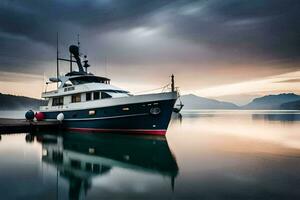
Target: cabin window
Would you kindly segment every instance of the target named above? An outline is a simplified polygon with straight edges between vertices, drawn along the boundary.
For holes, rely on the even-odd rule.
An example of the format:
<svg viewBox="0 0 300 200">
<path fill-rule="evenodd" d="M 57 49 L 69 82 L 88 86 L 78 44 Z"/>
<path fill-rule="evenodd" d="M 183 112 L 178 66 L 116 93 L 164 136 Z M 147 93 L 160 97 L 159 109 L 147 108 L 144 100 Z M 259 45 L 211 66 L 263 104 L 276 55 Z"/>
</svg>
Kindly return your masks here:
<svg viewBox="0 0 300 200">
<path fill-rule="evenodd" d="M 76 94 L 72 95 L 72 103 L 79 102 L 81 101 L 81 94 Z"/>
<path fill-rule="evenodd" d="M 86 163 L 86 170 L 88 171 L 92 171 L 92 164 L 90 163 Z"/>
<path fill-rule="evenodd" d="M 91 99 L 91 92 L 87 92 L 89 93 L 86 93 L 86 101 L 90 101 Z"/>
<path fill-rule="evenodd" d="M 101 98 L 103 99 L 107 98 L 111 98 L 111 95 L 108 94 L 104 92 L 101 92 Z"/>
<path fill-rule="evenodd" d="M 78 160 L 74 160 L 76 159 L 70 161 L 70 163 L 71 167 L 76 169 L 80 169 L 81 167 L 81 162 Z"/>
<path fill-rule="evenodd" d="M 59 152 L 54 151 L 52 154 L 53 161 L 55 161 L 57 163 L 62 163 L 63 161 L 63 154 Z"/>
<path fill-rule="evenodd" d="M 98 173 L 100 172 L 100 165 L 98 164 L 93 164 L 93 172 Z"/>
<path fill-rule="evenodd" d="M 96 100 L 100 98 L 100 93 L 98 92 L 94 92 L 94 100 Z"/>
<path fill-rule="evenodd" d="M 53 97 L 52 106 L 58 106 L 63 105 L 63 97 L 55 97 L 54 99 Z"/>
</svg>

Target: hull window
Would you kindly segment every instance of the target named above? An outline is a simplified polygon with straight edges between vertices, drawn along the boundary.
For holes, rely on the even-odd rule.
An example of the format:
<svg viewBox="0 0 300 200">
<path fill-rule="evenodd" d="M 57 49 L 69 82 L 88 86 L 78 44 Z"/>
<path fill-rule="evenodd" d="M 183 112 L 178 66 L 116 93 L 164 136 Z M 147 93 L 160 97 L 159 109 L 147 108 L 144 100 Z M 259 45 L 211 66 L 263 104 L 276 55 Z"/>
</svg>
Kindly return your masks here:
<svg viewBox="0 0 300 200">
<path fill-rule="evenodd" d="M 76 94 L 72 95 L 72 103 L 79 102 L 81 101 L 81 94 Z"/>
</svg>

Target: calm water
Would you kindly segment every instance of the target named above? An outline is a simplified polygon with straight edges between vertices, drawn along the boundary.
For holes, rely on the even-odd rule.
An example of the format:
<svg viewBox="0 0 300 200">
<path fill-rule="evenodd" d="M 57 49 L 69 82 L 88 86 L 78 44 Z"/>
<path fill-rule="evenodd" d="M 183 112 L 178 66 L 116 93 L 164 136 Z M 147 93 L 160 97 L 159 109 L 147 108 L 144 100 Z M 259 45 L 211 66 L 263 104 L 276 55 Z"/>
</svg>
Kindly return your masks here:
<svg viewBox="0 0 300 200">
<path fill-rule="evenodd" d="M 300 112 L 294 111 L 256 111 L 187 111 L 183 113 L 182 118 L 175 116 L 169 128 L 166 138 L 141 137 L 110 134 L 96 134 L 64 133 L 55 137 L 52 132 L 34 136 L 26 134 L 2 135 L 0 143 L 0 199 L 170 199 L 300 199 Z"/>
</svg>

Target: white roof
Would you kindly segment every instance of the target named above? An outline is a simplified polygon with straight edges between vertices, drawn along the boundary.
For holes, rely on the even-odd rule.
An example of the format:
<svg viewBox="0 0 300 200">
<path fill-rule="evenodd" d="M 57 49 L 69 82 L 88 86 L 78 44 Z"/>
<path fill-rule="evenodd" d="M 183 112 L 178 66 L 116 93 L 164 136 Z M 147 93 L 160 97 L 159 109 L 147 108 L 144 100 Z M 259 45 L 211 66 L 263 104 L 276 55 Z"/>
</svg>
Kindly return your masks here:
<svg viewBox="0 0 300 200">
<path fill-rule="evenodd" d="M 49 91 L 49 92 L 42 93 L 42 97 L 45 98 L 52 97 L 69 95 L 78 93 L 82 93 L 94 91 L 105 90 L 116 90 L 126 92 L 128 93 L 128 91 L 122 89 L 109 84 L 101 83 L 87 83 L 85 84 L 75 85 L 67 87 L 59 88 L 58 89 L 58 90 Z"/>
</svg>

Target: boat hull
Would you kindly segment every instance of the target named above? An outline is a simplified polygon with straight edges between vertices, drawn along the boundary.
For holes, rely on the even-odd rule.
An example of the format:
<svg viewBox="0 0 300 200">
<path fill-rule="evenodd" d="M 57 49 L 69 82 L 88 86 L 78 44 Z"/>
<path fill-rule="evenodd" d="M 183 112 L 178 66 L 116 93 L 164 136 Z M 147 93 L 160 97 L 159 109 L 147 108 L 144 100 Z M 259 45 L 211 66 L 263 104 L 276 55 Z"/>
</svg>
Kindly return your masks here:
<svg viewBox="0 0 300 200">
<path fill-rule="evenodd" d="M 140 102 L 110 106 L 85 109 L 57 111 L 52 111 L 44 112 L 46 120 L 56 120 L 57 115 L 60 113 L 64 114 L 63 126 L 65 129 L 78 131 L 99 132 L 110 132 L 144 134 L 165 135 L 167 130 L 173 109 L 176 99 L 173 97 L 169 99 L 164 98 L 161 100 L 156 98 L 154 101 Z"/>
</svg>

